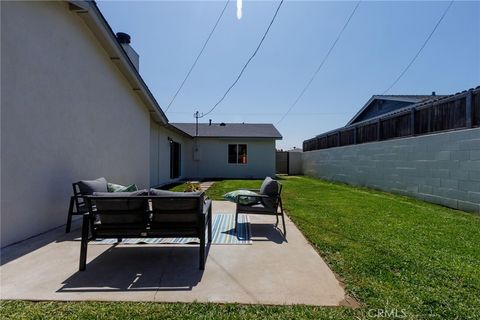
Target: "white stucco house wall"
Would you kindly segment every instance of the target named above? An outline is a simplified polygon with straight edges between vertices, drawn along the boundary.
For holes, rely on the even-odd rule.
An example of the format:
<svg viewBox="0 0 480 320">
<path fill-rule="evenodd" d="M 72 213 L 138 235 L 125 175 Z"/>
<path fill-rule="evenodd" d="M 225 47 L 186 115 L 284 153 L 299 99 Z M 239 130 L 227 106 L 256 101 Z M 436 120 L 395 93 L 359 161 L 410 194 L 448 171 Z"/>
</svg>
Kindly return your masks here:
<svg viewBox="0 0 480 320">
<path fill-rule="evenodd" d="M 1 1 L 1 123 L 0 248 L 65 224 L 72 182 L 103 177 L 110 181 L 126 185 L 134 183 L 143 188 L 161 185 L 184 179 L 195 179 L 213 177 L 259 177 L 275 174 L 274 152 L 276 140 L 282 136 L 262 137 L 235 136 L 229 137 L 198 137 L 171 124 L 140 75 L 138 57 L 126 38 L 116 36 L 93 1 L 49 1 L 41 2 Z M 229 165 L 224 160 L 228 153 L 228 144 L 248 144 L 248 163 Z M 178 166 L 172 171 L 172 160 L 178 161 Z M 200 157 L 194 151 L 198 146 Z M 176 153 L 176 158 L 172 158 L 172 150 Z"/>
</svg>

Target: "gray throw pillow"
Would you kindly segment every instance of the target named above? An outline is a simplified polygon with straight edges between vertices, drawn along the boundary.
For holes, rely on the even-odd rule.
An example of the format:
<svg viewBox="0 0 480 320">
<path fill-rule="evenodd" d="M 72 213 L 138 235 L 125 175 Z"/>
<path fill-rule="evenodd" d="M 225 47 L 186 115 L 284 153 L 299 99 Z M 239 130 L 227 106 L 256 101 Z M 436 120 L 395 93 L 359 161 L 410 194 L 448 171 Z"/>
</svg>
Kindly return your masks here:
<svg viewBox="0 0 480 320">
<path fill-rule="evenodd" d="M 266 177 L 262 184 L 261 188 L 260 189 L 260 193 L 261 195 L 265 195 L 270 197 L 274 197 L 278 194 L 279 186 L 277 181 L 269 177 Z M 265 207 L 272 208 L 274 208 L 275 204 L 276 203 L 275 198 L 262 198 L 261 201 Z"/>
<path fill-rule="evenodd" d="M 184 198 L 195 198 L 200 197 L 200 201 L 204 203 L 205 203 L 205 195 L 203 191 L 193 192 L 175 192 L 166 190 L 154 189 L 150 189 L 150 196 L 156 196 L 160 198 L 161 199 L 162 197 L 169 198 L 183 197 Z M 185 203 L 183 203 L 187 206 L 189 204 Z M 158 201 L 155 202 L 158 203 Z"/>
<path fill-rule="evenodd" d="M 203 192 L 202 191 L 194 192 L 177 192 L 165 190 L 155 189 L 150 189 L 150 195 L 154 196 L 158 196 L 177 197 L 181 197 L 198 196 L 202 195 Z"/>
<path fill-rule="evenodd" d="M 167 190 L 155 189 L 151 188 L 149 191 L 150 195 L 153 196 L 168 196 L 178 193 L 176 192 L 169 191 Z"/>
<path fill-rule="evenodd" d="M 95 192 L 108 192 L 107 183 L 106 179 L 102 177 L 95 180 L 83 180 L 78 182 L 78 184 L 81 194 L 86 195 L 91 195 Z"/>
</svg>

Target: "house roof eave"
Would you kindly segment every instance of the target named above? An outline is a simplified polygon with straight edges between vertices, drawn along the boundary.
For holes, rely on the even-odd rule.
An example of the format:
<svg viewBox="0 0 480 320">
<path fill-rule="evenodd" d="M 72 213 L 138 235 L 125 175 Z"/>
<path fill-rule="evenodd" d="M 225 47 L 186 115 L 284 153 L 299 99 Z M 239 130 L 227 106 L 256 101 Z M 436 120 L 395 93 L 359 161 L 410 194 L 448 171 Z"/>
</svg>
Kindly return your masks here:
<svg viewBox="0 0 480 320">
<path fill-rule="evenodd" d="M 417 97 L 398 96 L 378 95 L 373 95 L 366 103 L 351 119 L 346 125 L 347 126 L 351 125 L 370 105 L 373 101 L 378 100 L 398 101 L 405 102 L 409 102 L 413 104 L 417 104 L 423 101 Z M 438 96 L 439 98 L 443 96 Z M 434 97 L 436 96 L 431 96 Z"/>
<path fill-rule="evenodd" d="M 166 123 L 164 126 L 169 129 L 179 134 L 189 138 L 193 139 L 194 137 L 179 128 L 176 127 L 169 123 Z"/>
<path fill-rule="evenodd" d="M 69 1 L 69 9 L 77 14 L 85 23 L 92 32 L 109 56 L 111 60 L 116 66 L 129 83 L 132 89 L 138 96 L 148 109 L 152 118 L 157 122 L 164 125 L 168 123 L 168 119 L 153 95 L 135 67 L 128 57 L 126 53 L 117 40 L 113 31 L 94 1 Z"/>
<path fill-rule="evenodd" d="M 272 139 L 277 140 L 283 140 L 283 138 L 281 135 L 280 137 L 276 136 L 268 137 L 269 136 L 261 137 L 241 136 L 199 136 L 196 138 L 209 139 L 240 139 L 259 140 L 268 140 Z"/>
<path fill-rule="evenodd" d="M 347 126 L 351 125 L 370 104 L 376 99 L 377 99 L 377 96 L 373 95 L 365 104 L 351 119 L 346 125 Z"/>
</svg>

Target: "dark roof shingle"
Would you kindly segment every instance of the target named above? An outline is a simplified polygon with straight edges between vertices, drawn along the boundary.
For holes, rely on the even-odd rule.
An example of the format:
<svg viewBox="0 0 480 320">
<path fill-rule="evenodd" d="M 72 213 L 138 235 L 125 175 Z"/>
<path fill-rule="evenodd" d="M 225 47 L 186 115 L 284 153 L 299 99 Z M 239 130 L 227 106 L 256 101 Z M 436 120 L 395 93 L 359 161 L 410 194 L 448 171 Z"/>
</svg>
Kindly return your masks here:
<svg viewBox="0 0 480 320">
<path fill-rule="evenodd" d="M 198 137 L 220 137 L 224 138 L 228 137 L 235 138 L 267 138 L 282 139 L 282 136 L 273 124 L 231 123 L 225 123 L 224 126 L 218 123 L 212 123 L 211 125 L 207 123 L 198 123 Z M 170 123 L 171 125 L 193 137 L 196 135 L 196 123 Z"/>
</svg>

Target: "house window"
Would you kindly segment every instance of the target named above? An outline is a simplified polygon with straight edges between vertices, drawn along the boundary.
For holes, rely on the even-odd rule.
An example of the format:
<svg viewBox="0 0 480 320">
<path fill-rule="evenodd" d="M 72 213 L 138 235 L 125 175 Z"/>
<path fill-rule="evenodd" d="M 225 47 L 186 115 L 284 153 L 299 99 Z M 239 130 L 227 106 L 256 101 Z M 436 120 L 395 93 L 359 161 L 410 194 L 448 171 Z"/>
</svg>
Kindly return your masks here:
<svg viewBox="0 0 480 320">
<path fill-rule="evenodd" d="M 247 145 L 245 144 L 229 144 L 228 147 L 228 163 L 233 164 L 247 164 Z"/>
</svg>

